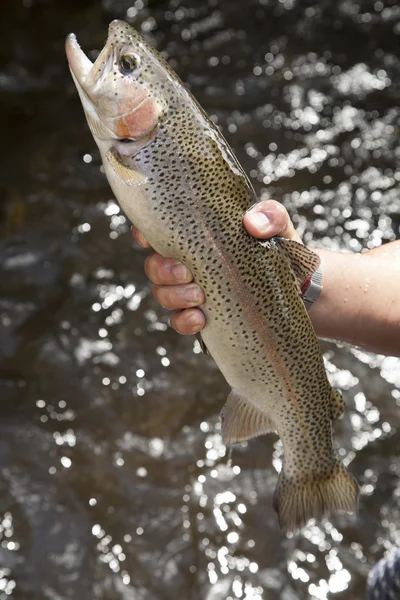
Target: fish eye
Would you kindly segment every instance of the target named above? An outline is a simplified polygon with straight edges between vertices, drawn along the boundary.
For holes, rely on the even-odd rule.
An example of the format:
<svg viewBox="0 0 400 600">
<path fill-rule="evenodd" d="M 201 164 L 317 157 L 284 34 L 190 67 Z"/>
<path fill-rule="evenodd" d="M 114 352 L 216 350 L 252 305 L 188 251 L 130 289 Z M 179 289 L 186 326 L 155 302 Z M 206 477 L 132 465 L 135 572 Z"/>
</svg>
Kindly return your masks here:
<svg viewBox="0 0 400 600">
<path fill-rule="evenodd" d="M 135 54 L 131 53 L 123 54 L 119 60 L 119 67 L 122 73 L 126 74 L 127 73 L 132 73 L 138 69 L 140 65 L 140 57 Z"/>
</svg>

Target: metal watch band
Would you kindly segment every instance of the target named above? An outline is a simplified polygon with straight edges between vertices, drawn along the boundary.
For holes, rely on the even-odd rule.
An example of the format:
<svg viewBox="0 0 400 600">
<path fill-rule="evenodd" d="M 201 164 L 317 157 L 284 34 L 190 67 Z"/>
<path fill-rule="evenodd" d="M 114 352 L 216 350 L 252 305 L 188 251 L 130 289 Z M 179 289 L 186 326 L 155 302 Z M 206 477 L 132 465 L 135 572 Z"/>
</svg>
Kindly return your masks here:
<svg viewBox="0 0 400 600">
<path fill-rule="evenodd" d="M 323 288 L 322 281 L 322 271 L 321 264 L 313 274 L 310 279 L 306 282 L 307 286 L 302 296 L 303 301 L 308 312 L 309 311 L 314 302 L 317 300 L 321 293 Z"/>
</svg>

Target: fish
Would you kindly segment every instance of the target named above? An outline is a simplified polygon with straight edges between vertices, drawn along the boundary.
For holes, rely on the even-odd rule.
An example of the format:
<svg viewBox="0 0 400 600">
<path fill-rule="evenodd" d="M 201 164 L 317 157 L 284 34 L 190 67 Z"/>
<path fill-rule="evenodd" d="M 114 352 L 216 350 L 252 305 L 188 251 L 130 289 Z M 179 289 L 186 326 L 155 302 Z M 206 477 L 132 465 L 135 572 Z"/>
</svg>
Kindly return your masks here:
<svg viewBox="0 0 400 600">
<path fill-rule="evenodd" d="M 89 127 L 100 152 L 107 179 L 121 208 L 159 254 L 180 261 L 189 268 L 205 295 L 205 301 L 201 307 L 207 322 L 201 333 L 202 345 L 212 357 L 231 388 L 221 414 L 221 430 L 224 443 L 232 444 L 272 432 L 277 433 L 283 445 L 283 459 L 273 499 L 280 529 L 285 533 L 298 531 L 311 520 L 338 512 L 357 513 L 359 490 L 357 482 L 336 455 L 332 438 L 332 422 L 343 415 L 344 403 L 340 392 L 332 388 L 327 377 L 319 344 L 301 296 L 302 285 L 320 266 L 318 255 L 298 242 L 277 237 L 262 241 L 252 238 L 243 227 L 242 215 L 258 201 L 251 183 L 222 134 L 162 56 L 131 25 L 115 19 L 109 26 L 107 42 L 93 64 L 80 47 L 74 33 L 66 38 L 66 52 L 70 70 L 82 103 Z"/>
</svg>

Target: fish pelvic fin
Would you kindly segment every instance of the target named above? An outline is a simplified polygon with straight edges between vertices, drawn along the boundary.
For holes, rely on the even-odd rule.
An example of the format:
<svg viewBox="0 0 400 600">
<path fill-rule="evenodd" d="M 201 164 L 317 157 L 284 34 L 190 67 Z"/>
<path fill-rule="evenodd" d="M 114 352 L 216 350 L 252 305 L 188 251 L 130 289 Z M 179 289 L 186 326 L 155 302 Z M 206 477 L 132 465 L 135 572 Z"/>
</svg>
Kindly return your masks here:
<svg viewBox="0 0 400 600">
<path fill-rule="evenodd" d="M 357 514 L 358 508 L 359 487 L 355 479 L 338 459 L 334 458 L 330 472 L 323 477 L 318 473 L 312 473 L 308 478 L 298 481 L 297 476 L 289 477 L 282 468 L 274 495 L 273 505 L 276 512 L 281 530 L 285 533 L 296 531 L 305 526 L 310 519 L 314 518 L 318 519 L 330 514 L 343 511 Z"/>
<path fill-rule="evenodd" d="M 225 444 L 231 444 L 250 439 L 276 430 L 274 423 L 268 414 L 258 409 L 248 400 L 244 396 L 233 390 L 232 390 L 221 412 L 222 432 L 222 437 Z"/>
</svg>

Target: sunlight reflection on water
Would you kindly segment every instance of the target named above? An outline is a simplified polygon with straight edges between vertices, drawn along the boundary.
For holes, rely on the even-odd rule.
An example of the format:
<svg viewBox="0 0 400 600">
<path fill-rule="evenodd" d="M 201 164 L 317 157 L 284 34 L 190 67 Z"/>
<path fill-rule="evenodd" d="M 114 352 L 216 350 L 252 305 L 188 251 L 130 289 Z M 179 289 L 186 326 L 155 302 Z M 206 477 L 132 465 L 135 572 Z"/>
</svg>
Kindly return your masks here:
<svg viewBox="0 0 400 600">
<path fill-rule="evenodd" d="M 360 482 L 362 494 L 359 518 L 342 515 L 330 521 L 310 522 L 300 536 L 280 537 L 271 500 L 282 463 L 282 444 L 271 435 L 234 447 L 232 457 L 222 442 L 218 415 L 228 391 L 211 361 L 202 356 L 198 342 L 177 337 L 167 326 L 167 316 L 153 301 L 143 270 L 143 251 L 130 252 L 130 225 L 113 199 L 66 69 L 62 37 L 74 29 L 92 58 L 101 47 L 108 19 L 127 17 L 161 49 L 232 144 L 260 197 L 280 199 L 288 208 L 305 244 L 350 252 L 373 248 L 399 237 L 398 102 L 398 5 L 389 1 L 345 0 L 331 4 L 293 0 L 250 0 L 245 12 L 242 3 L 106 0 L 76 11 L 64 3 L 6 3 L 10 12 L 19 15 L 1 38 L 7 65 L 0 78 L 4 93 L 7 153 L 3 156 L 4 209 L 0 223 L 5 242 L 0 257 L 4 295 L 0 300 L 1 396 L 5 398 L 0 449 L 0 600 L 10 597 L 121 599 L 151 600 L 168 596 L 213 600 L 241 598 L 256 600 L 365 600 L 365 574 L 377 558 L 400 543 L 398 440 L 400 396 L 400 360 L 324 343 L 323 349 L 330 382 L 342 391 L 347 406 L 343 420 L 334 424 L 335 443 L 341 457 Z"/>
</svg>

